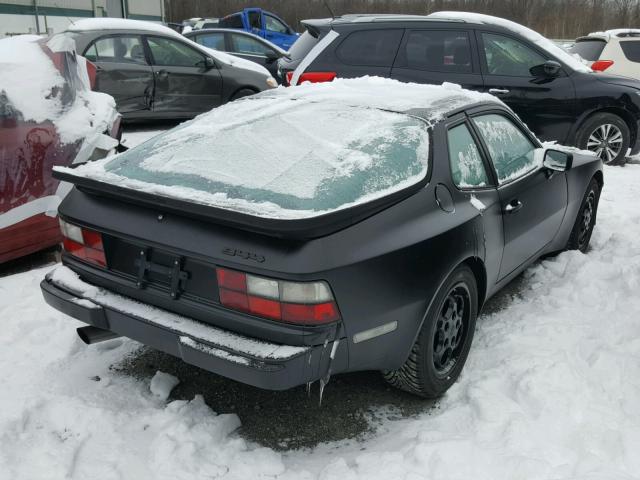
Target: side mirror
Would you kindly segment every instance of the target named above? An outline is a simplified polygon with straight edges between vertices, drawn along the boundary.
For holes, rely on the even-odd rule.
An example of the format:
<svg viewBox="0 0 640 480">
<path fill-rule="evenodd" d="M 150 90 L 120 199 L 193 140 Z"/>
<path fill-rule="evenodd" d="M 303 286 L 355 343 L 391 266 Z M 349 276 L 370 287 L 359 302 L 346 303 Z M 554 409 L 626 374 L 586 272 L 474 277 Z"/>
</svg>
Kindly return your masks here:
<svg viewBox="0 0 640 480">
<path fill-rule="evenodd" d="M 567 171 L 571 168 L 573 160 L 573 155 L 559 150 L 548 149 L 545 152 L 543 160 L 543 166 L 549 170 L 563 172 Z"/>
<path fill-rule="evenodd" d="M 278 52 L 274 51 L 267 51 L 265 55 L 267 63 L 271 64 L 272 63 L 278 60 L 281 56 Z"/>
<path fill-rule="evenodd" d="M 205 57 L 204 66 L 207 70 L 210 69 L 217 67 L 214 61 L 211 57 Z"/>
<path fill-rule="evenodd" d="M 552 60 L 547 60 L 544 64 L 535 66 L 530 69 L 531 75 L 538 78 L 543 77 L 554 77 L 558 76 L 561 70 L 562 66 L 557 62 Z"/>
</svg>

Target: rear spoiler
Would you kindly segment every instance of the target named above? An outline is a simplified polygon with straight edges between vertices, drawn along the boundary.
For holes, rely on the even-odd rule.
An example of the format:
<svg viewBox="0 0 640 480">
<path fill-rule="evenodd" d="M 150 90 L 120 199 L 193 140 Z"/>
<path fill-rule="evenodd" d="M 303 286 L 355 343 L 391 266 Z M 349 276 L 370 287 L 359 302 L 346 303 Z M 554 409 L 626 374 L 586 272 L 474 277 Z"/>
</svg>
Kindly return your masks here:
<svg viewBox="0 0 640 480">
<path fill-rule="evenodd" d="M 212 206 L 139 191 L 69 173 L 68 169 L 74 169 L 84 163 L 77 163 L 63 171 L 54 169 L 53 178 L 73 184 L 80 190 L 89 194 L 115 199 L 127 203 L 144 206 L 163 213 L 168 212 L 179 215 L 273 237 L 293 239 L 309 239 L 321 237 L 339 231 L 363 220 L 409 197 L 422 188 L 428 181 L 428 177 L 407 188 L 376 200 L 348 208 L 310 218 L 290 220 L 264 218 L 232 211 Z"/>
</svg>

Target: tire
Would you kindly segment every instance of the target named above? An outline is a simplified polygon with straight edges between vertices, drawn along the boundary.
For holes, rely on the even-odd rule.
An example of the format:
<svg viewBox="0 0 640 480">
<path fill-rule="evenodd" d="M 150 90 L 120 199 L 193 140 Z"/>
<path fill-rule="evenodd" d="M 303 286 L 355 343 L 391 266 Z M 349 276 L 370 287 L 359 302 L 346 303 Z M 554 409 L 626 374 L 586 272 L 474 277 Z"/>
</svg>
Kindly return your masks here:
<svg viewBox="0 0 640 480">
<path fill-rule="evenodd" d="M 584 253 L 588 250 L 590 239 L 596 222 L 597 210 L 600 194 L 600 186 L 596 179 L 592 178 L 583 197 L 581 205 L 568 241 L 566 248 L 568 250 L 579 250 Z"/>
<path fill-rule="evenodd" d="M 446 392 L 459 376 L 468 356 L 474 334 L 477 314 L 478 297 L 475 276 L 467 266 L 459 266 L 447 279 L 438 292 L 425 318 L 423 325 L 404 365 L 397 370 L 382 372 L 385 379 L 392 386 L 426 398 L 437 398 Z M 453 304 L 458 304 L 457 316 L 452 308 Z M 456 332 L 456 319 L 460 322 L 461 328 Z M 451 352 L 445 359 L 447 350 Z M 459 306 L 463 306 L 462 312 Z"/>
<path fill-rule="evenodd" d="M 231 101 L 237 100 L 237 99 L 245 97 L 252 95 L 256 93 L 254 90 L 246 88 L 242 89 L 241 89 L 234 93 L 232 97 L 231 96 Z"/>
<path fill-rule="evenodd" d="M 605 164 L 612 165 L 623 165 L 626 161 L 626 154 L 630 145 L 631 139 L 631 135 L 629 127 L 623 119 L 616 115 L 611 113 L 598 113 L 588 118 L 579 129 L 577 135 L 577 144 L 579 148 L 596 152 Z"/>
</svg>

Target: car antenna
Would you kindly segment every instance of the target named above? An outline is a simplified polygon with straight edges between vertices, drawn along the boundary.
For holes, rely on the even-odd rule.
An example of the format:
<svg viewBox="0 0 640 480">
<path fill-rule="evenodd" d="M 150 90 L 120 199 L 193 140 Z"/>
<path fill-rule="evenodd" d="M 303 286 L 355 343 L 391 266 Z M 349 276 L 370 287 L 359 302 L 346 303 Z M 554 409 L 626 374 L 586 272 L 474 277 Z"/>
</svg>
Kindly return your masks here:
<svg viewBox="0 0 640 480">
<path fill-rule="evenodd" d="M 328 3 L 327 0 L 323 0 L 323 2 L 325 6 L 329 12 L 333 20 L 335 20 L 336 17 L 334 13 Z"/>
</svg>

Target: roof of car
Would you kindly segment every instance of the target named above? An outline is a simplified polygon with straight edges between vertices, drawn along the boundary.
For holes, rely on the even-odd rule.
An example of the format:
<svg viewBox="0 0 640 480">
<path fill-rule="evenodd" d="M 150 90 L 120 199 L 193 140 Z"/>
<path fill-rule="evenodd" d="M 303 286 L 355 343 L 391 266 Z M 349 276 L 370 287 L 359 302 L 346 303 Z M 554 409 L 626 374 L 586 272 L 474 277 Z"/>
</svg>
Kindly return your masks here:
<svg viewBox="0 0 640 480">
<path fill-rule="evenodd" d="M 640 37 L 640 29 L 632 29 L 615 29 L 604 31 L 592 32 L 585 36 L 581 37 L 576 40 L 580 41 L 595 38 L 606 40 L 608 41 L 612 38 L 621 38 L 636 37 Z"/>
<path fill-rule="evenodd" d="M 209 33 L 230 33 L 242 35 L 252 38 L 262 43 L 267 45 L 275 50 L 279 51 L 281 53 L 285 55 L 286 51 L 269 41 L 248 31 L 234 29 L 215 27 L 211 28 L 205 28 L 201 29 L 193 30 L 184 34 L 185 37 L 190 38 L 195 37 L 193 36 Z"/>
<path fill-rule="evenodd" d="M 76 21 L 72 23 L 68 26 L 67 31 L 75 32 L 92 31 L 117 30 L 129 30 L 146 31 L 168 35 L 182 37 L 179 33 L 170 28 L 160 24 L 148 21 L 116 18 L 106 18 L 88 18 Z"/>
</svg>

